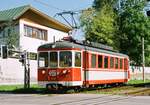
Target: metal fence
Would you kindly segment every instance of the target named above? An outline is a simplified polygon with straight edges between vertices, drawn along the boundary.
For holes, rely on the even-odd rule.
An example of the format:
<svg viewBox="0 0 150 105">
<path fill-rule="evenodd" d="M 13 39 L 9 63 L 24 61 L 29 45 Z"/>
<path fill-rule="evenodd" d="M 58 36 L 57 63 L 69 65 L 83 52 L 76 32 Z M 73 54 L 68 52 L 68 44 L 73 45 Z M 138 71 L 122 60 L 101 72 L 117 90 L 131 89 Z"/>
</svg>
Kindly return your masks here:
<svg viewBox="0 0 150 105">
<path fill-rule="evenodd" d="M 131 78 L 129 79 L 134 80 L 142 80 L 143 78 L 143 68 L 138 66 L 130 66 L 129 71 L 130 69 Z M 145 67 L 144 71 L 144 75 L 145 79 L 150 80 L 150 67 Z"/>
</svg>

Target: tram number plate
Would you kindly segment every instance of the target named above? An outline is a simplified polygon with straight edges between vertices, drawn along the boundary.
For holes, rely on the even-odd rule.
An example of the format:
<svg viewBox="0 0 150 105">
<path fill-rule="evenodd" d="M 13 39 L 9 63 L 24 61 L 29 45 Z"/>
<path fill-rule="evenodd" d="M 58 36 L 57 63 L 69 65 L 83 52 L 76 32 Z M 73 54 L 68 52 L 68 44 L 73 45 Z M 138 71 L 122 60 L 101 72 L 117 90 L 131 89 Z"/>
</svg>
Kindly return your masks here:
<svg viewBox="0 0 150 105">
<path fill-rule="evenodd" d="M 57 76 L 57 74 L 56 70 L 53 70 L 49 71 L 49 76 Z"/>
</svg>

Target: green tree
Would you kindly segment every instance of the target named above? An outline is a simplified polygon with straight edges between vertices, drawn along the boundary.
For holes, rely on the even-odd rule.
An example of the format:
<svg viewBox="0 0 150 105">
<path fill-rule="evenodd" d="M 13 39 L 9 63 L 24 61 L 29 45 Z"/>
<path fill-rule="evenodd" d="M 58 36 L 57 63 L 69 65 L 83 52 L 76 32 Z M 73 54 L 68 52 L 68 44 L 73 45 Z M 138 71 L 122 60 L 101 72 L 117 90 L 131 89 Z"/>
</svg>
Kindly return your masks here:
<svg viewBox="0 0 150 105">
<path fill-rule="evenodd" d="M 150 29 L 149 31 L 150 25 L 150 19 L 146 16 L 145 16 L 143 11 L 145 4 L 145 0 L 126 0 L 122 8 L 123 9 L 121 13 L 119 13 L 118 20 L 118 24 L 119 28 L 118 33 L 121 35 L 117 37 L 117 39 L 120 43 L 119 45 L 121 53 L 122 52 L 128 54 L 131 60 L 137 64 L 140 65 L 142 61 L 141 62 L 142 52 L 142 37 L 144 37 L 145 41 L 145 49 L 149 49 L 148 48 L 149 43 L 150 45 Z M 149 61 L 147 59 L 149 51 L 147 50 L 146 55 L 147 65 Z"/>
<path fill-rule="evenodd" d="M 114 7 L 118 0 L 94 0 L 93 5 L 94 8 L 99 11 L 100 10 L 104 7 L 103 6 L 107 4 L 108 5 L 111 7 Z"/>
<path fill-rule="evenodd" d="M 120 5 L 118 6 L 119 3 L 118 0 L 94 0 L 93 7 L 86 11 L 84 11 L 81 17 L 81 24 L 85 33 L 85 36 L 87 40 L 98 42 L 109 45 L 111 45 L 117 49 L 121 52 L 126 54 L 129 55 L 131 61 L 132 61 L 138 65 L 140 65 L 142 61 L 142 37 L 144 37 L 145 41 L 145 54 L 146 66 L 150 65 L 150 18 L 145 15 L 144 13 L 144 9 L 146 2 L 146 0 L 120 0 Z"/>
<path fill-rule="evenodd" d="M 91 8 L 86 11 L 84 11 L 81 17 L 81 24 L 85 33 L 85 38 L 90 41 L 99 42 L 105 44 L 110 45 L 114 47 L 115 47 L 115 39 L 114 41 L 115 37 L 114 38 L 116 30 L 115 21 L 115 17 L 116 19 L 112 3 L 114 1 L 112 0 L 95 0 L 93 6 L 93 8 Z"/>
<path fill-rule="evenodd" d="M 17 31 L 17 27 L 18 28 L 16 24 L 17 23 L 15 23 L 12 21 L 7 21 L 9 22 L 5 22 L 3 26 L 2 28 L 1 26 L 1 31 L 3 31 L 3 36 L 2 34 L 1 40 L 2 42 L 0 43 L 8 45 L 9 48 L 13 47 L 11 46 L 19 47 L 19 31 Z"/>
</svg>

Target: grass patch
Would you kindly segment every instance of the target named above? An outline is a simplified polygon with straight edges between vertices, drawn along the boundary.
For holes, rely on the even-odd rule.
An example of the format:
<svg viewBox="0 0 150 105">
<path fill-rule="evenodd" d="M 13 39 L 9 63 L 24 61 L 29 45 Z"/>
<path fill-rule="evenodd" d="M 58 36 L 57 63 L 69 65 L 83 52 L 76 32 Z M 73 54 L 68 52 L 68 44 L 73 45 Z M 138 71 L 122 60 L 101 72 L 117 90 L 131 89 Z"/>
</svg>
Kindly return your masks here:
<svg viewBox="0 0 150 105">
<path fill-rule="evenodd" d="M 29 89 L 24 89 L 24 85 L 1 85 L 0 88 L 0 92 L 6 92 L 19 93 L 38 93 L 43 90 L 44 90 L 44 89 L 40 87 L 36 84 L 32 84 L 32 86 L 31 84 Z"/>
<path fill-rule="evenodd" d="M 8 92 L 6 91 L 10 92 L 8 91 L 14 91 L 12 90 L 23 88 L 23 85 L 1 85 L 0 88 L 0 92 Z"/>
<path fill-rule="evenodd" d="M 145 80 L 145 82 L 142 80 L 130 80 L 130 82 L 129 80 L 127 84 L 129 85 L 142 84 L 146 84 L 150 83 L 150 80 Z"/>
</svg>

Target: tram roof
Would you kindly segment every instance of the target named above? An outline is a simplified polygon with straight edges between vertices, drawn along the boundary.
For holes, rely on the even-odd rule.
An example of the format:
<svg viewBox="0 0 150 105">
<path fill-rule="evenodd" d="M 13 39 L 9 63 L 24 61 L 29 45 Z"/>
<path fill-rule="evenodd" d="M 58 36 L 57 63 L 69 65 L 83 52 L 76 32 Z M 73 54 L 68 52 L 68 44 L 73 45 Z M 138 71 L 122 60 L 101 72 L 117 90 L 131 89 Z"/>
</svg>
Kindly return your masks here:
<svg viewBox="0 0 150 105">
<path fill-rule="evenodd" d="M 40 46 L 39 45 L 38 51 L 40 51 L 40 49 L 45 49 L 60 48 L 76 48 L 83 49 L 89 51 L 93 51 L 103 53 L 115 55 L 119 56 L 128 57 L 126 54 L 119 53 L 115 51 L 111 50 L 108 50 L 99 48 L 93 47 L 86 45 L 78 44 L 73 42 L 67 41 L 57 41 L 59 42 L 45 44 Z"/>
</svg>

